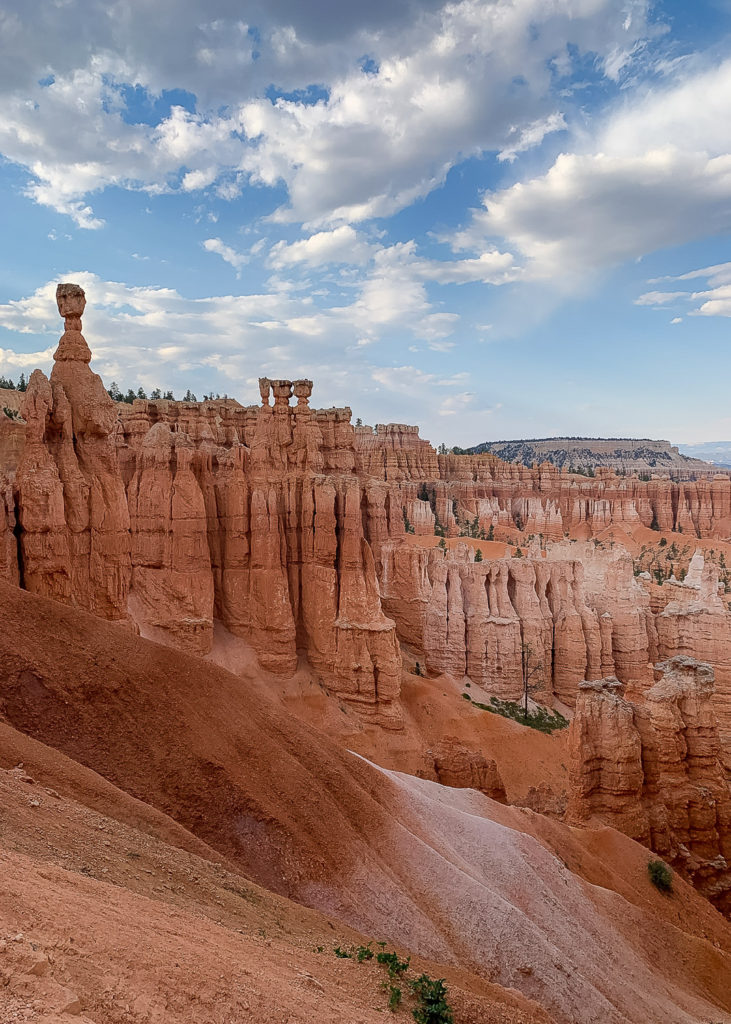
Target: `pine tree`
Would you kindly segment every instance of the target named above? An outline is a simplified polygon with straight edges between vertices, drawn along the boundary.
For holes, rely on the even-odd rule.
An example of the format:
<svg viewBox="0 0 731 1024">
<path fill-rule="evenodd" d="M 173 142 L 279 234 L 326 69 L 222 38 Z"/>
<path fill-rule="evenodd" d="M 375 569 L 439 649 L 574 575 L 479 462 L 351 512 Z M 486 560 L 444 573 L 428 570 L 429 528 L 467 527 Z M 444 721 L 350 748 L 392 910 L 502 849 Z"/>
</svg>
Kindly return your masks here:
<svg viewBox="0 0 731 1024">
<path fill-rule="evenodd" d="M 27 389 L 27 382 L 24 373 L 21 372 L 17 388 L 18 392 L 25 392 Z"/>
<path fill-rule="evenodd" d="M 478 548 L 475 553 L 475 556 L 474 561 L 477 562 L 481 562 L 483 559 L 482 551 Z"/>
</svg>

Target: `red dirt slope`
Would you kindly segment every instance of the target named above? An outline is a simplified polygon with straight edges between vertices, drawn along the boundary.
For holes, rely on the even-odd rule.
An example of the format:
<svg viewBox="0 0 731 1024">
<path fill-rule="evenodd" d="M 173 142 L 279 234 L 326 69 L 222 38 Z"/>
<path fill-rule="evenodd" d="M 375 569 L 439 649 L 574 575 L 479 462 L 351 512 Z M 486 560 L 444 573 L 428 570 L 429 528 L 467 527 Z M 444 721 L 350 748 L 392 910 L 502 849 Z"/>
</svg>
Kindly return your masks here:
<svg viewBox="0 0 731 1024">
<path fill-rule="evenodd" d="M 115 786 L 179 823 L 258 883 L 339 918 L 375 938 L 387 938 L 432 959 L 451 962 L 539 1000 L 557 1021 L 649 1024 L 731 1020 L 731 995 L 724 983 L 731 970 L 729 926 L 683 882 L 671 901 L 651 890 L 644 870 L 648 852 L 611 832 L 612 860 L 597 855 L 597 837 L 494 802 L 472 791 L 459 791 L 380 769 L 336 746 L 315 730 L 283 714 L 282 706 L 222 669 L 139 638 L 126 629 L 1 584 L 0 713 L 10 725 L 99 773 Z"/>
</svg>

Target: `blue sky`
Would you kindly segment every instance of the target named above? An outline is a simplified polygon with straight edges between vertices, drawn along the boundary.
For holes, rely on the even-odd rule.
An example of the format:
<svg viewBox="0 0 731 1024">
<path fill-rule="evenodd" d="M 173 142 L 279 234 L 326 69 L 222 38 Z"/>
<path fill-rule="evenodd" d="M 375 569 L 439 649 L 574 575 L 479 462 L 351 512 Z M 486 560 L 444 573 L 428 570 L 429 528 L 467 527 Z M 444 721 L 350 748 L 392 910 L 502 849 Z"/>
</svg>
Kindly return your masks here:
<svg viewBox="0 0 731 1024">
<path fill-rule="evenodd" d="M 728 389 L 731 283 L 731 3 L 633 0 L 470 0 L 444 5 L 435 0 L 271 2 L 102 0 L 4 1 L 0 13 L 0 373 L 13 378 L 38 366 L 48 370 L 61 326 L 53 298 L 57 280 L 76 279 L 88 290 L 84 328 L 98 373 L 122 386 L 225 393 L 255 403 L 259 375 L 314 378 L 316 405 L 348 404 L 366 422 L 416 422 L 431 441 L 466 445 L 488 439 L 569 434 L 660 437 L 694 443 L 731 437 Z"/>
</svg>

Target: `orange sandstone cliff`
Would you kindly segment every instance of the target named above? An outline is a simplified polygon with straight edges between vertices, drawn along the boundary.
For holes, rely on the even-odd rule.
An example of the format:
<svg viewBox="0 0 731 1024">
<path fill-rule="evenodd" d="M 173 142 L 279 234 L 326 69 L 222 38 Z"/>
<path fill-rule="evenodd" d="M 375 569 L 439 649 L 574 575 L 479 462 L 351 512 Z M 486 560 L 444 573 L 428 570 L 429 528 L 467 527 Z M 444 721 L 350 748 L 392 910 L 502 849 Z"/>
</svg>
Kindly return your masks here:
<svg viewBox="0 0 731 1024">
<path fill-rule="evenodd" d="M 575 716 L 570 728 L 571 784 L 568 811 L 569 821 L 602 820 L 656 851 L 727 914 L 731 907 L 731 787 L 724 774 L 717 721 L 711 703 L 715 678 L 711 666 L 681 655 L 655 665 L 656 682 L 636 703 L 625 699 L 623 685 L 614 677 L 580 684 Z"/>
</svg>

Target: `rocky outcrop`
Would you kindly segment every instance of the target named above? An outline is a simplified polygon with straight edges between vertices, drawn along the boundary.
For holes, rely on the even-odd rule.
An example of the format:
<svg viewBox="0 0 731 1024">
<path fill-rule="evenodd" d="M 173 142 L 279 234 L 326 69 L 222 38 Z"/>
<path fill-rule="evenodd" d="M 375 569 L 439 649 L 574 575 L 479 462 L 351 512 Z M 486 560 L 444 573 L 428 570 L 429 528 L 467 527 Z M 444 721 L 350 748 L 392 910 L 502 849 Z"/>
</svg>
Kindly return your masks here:
<svg viewBox="0 0 731 1024">
<path fill-rule="evenodd" d="M 731 751 L 731 613 L 719 590 L 718 571 L 710 561 L 706 562 L 702 553 L 699 549 L 692 558 L 686 578 L 682 581 L 671 579 L 658 588 L 665 602 L 664 607 L 655 617 L 658 657 L 666 659 L 678 654 L 693 657 L 713 664 L 715 675 L 714 705 L 722 737 Z"/>
<path fill-rule="evenodd" d="M 191 467 L 194 449 L 186 434 L 173 435 L 165 423 L 158 423 L 148 432 L 139 454 L 136 471 L 128 489 L 132 551 L 132 608 L 137 619 L 159 629 L 168 630 L 184 649 L 203 654 L 210 650 L 213 626 L 213 578 L 207 538 L 207 518 L 203 495 Z"/>
<path fill-rule="evenodd" d="M 451 537 L 478 520 L 479 528 L 487 533 L 490 527 L 524 530 L 559 541 L 564 535 L 590 537 L 615 524 L 656 526 L 663 530 L 679 530 L 692 536 L 725 538 L 731 534 L 731 478 L 710 468 L 706 477 L 676 481 L 659 474 L 647 481 L 634 476 L 617 476 L 612 470 L 600 467 L 593 478 L 572 474 L 547 462 L 532 467 L 504 461 L 492 454 L 459 455 L 438 453 L 418 436 L 417 428 L 396 424 L 356 428 L 355 440 L 359 471 L 397 484 L 404 509 L 425 487 L 431 496 L 432 507 Z"/>
<path fill-rule="evenodd" d="M 728 609 L 689 582 L 669 600 L 658 602 L 634 576 L 628 556 L 560 542 L 521 559 L 473 559 L 473 549 L 427 550 L 403 542 L 407 535 L 530 531 L 561 539 L 567 528 L 585 537 L 613 522 L 680 524 L 706 535 L 731 524 L 731 498 L 725 478 L 684 483 L 617 478 L 607 471 L 579 480 L 547 464 L 530 469 L 487 456 L 440 455 L 407 424 L 352 427 L 350 409 L 311 409 L 312 381 L 260 380 L 261 405 L 244 407 L 230 398 L 202 403 L 138 400 L 130 406 L 114 404 L 89 366 L 90 350 L 80 330 L 85 294 L 74 285 L 60 285 L 57 298 L 65 323 L 50 380 L 36 370 L 23 400 L 24 422 L 13 420 L 13 445 L 5 445 L 0 523 L 0 574 L 42 594 L 76 604 L 111 619 L 127 621 L 199 654 L 210 650 L 215 618 L 251 643 L 262 665 L 275 673 L 290 674 L 304 652 L 330 689 L 382 724 L 399 724 L 400 639 L 423 651 L 428 672 L 466 676 L 504 698 L 520 696 L 525 649 L 534 661 L 535 697 L 572 703 L 581 680 L 616 675 L 634 696 L 651 687 L 650 662 L 677 652 L 707 658 L 717 666 L 723 726 L 731 730 L 730 622 Z"/>
<path fill-rule="evenodd" d="M 572 706 L 579 683 L 588 676 L 616 672 L 623 681 L 640 689 L 652 683 L 649 661 L 656 649 L 652 639 L 648 596 L 633 576 L 631 559 L 617 551 L 595 556 L 593 546 L 586 552 L 589 568 L 570 547 L 558 549 L 545 558 L 539 550 L 529 557 L 474 560 L 474 548 L 462 543 L 447 550 L 403 545 L 393 542 L 382 547 L 381 591 L 385 611 L 395 620 L 401 639 L 423 653 L 427 672 L 465 676 L 501 698 L 516 699 L 522 694 L 522 658 L 527 652 L 536 671 L 531 680 L 537 699 L 555 697 Z"/>
<path fill-rule="evenodd" d="M 576 824 L 602 820 L 657 852 L 724 912 L 731 913 L 731 790 L 724 773 L 718 727 L 713 708 L 714 675 L 711 666 L 681 655 L 655 665 L 656 682 L 637 703 L 627 700 L 622 685 L 615 677 L 581 684 L 569 735 L 570 757 L 570 795 L 567 818 Z"/>
<path fill-rule="evenodd" d="M 84 290 L 74 285 L 58 285 L 57 304 L 66 328 L 55 354 L 50 382 L 38 369 L 32 373 L 24 401 L 26 439 L 16 478 L 24 584 L 28 589 L 72 603 L 110 619 L 126 619 L 131 570 L 129 516 L 123 482 L 119 472 L 114 434 L 117 421 L 116 409 L 99 378 L 88 366 L 91 354 L 81 331 L 81 317 L 85 304 Z"/>
<path fill-rule="evenodd" d="M 394 625 L 382 610 L 371 533 L 377 546 L 403 516 L 389 505 L 387 487 L 358 477 L 350 410 L 312 410 L 309 405 L 312 381 L 260 380 L 261 406 L 245 408 L 227 400 L 202 404 L 142 401 L 119 410 L 89 366 L 91 354 L 80 327 L 86 297 L 76 285 L 59 285 L 57 299 L 65 324 L 50 381 L 39 371 L 33 372 L 25 398 L 25 440 L 15 480 L 17 500 L 4 501 L 0 523 L 0 572 L 12 580 L 21 575 L 27 589 L 86 608 L 109 619 L 131 620 L 155 637 L 202 655 L 211 649 L 214 617 L 251 643 L 263 667 L 278 674 L 292 674 L 302 650 L 333 693 L 356 706 L 364 717 L 389 727 L 399 727 L 401 658 Z"/>
<path fill-rule="evenodd" d="M 435 777 L 441 784 L 455 788 L 467 788 L 474 789 L 499 802 L 506 803 L 507 798 L 504 784 L 495 761 L 487 758 L 478 751 L 469 750 L 456 738 L 446 737 L 433 750 L 427 752 L 427 756 L 433 758 Z"/>
</svg>

